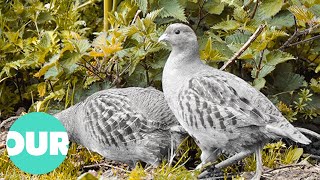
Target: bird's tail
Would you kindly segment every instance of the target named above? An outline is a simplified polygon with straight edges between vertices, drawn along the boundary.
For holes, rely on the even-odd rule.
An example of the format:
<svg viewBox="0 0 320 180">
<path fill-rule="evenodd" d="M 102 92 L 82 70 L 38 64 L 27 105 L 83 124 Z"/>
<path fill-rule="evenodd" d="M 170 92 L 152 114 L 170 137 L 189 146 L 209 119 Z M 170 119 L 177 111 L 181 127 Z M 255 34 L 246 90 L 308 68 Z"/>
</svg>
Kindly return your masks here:
<svg viewBox="0 0 320 180">
<path fill-rule="evenodd" d="M 266 129 L 270 132 L 280 137 L 287 137 L 296 142 L 303 144 L 310 144 L 311 142 L 312 141 L 305 136 L 297 129 L 292 125 L 289 123 L 284 121 L 279 124 L 276 125 L 272 124 L 266 126 Z"/>
<path fill-rule="evenodd" d="M 318 139 L 320 139 L 320 134 L 317 133 L 311 130 L 305 128 L 297 127 L 295 128 L 298 129 L 301 133 L 309 135 Z"/>
</svg>

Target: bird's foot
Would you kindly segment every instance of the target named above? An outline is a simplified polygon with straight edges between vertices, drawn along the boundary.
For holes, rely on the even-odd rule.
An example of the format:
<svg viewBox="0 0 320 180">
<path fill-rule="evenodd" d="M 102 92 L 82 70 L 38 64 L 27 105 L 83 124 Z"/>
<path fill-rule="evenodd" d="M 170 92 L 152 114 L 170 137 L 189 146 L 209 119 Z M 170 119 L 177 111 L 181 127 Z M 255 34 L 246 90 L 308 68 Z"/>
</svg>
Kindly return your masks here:
<svg viewBox="0 0 320 180">
<path fill-rule="evenodd" d="M 201 170 L 204 166 L 204 164 L 203 163 L 199 163 L 201 164 L 197 165 L 195 169 L 197 170 Z"/>
<path fill-rule="evenodd" d="M 206 169 L 202 172 L 201 173 L 198 177 L 200 179 L 223 179 L 224 175 L 224 173 L 220 170 L 222 169 L 217 168 L 216 169 L 214 165 Z"/>
<path fill-rule="evenodd" d="M 256 172 L 254 176 L 253 176 L 251 180 L 260 180 L 262 173 L 260 173 Z"/>
<path fill-rule="evenodd" d="M 209 167 L 210 167 L 214 164 L 210 162 L 206 163 L 202 163 L 204 162 L 200 163 L 199 165 L 196 165 L 198 166 L 194 169 L 198 170 L 202 170 L 201 171 L 206 168 Z"/>
</svg>

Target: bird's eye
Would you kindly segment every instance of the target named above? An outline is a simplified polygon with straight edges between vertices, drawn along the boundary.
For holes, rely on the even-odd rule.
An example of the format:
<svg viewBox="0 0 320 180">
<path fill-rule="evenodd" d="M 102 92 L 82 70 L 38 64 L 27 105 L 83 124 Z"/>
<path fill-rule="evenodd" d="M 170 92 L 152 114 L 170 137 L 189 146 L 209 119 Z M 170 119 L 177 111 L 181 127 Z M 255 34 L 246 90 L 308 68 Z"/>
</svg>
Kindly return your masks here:
<svg viewBox="0 0 320 180">
<path fill-rule="evenodd" d="M 175 30 L 174 33 L 176 34 L 180 34 L 180 30 Z"/>
</svg>

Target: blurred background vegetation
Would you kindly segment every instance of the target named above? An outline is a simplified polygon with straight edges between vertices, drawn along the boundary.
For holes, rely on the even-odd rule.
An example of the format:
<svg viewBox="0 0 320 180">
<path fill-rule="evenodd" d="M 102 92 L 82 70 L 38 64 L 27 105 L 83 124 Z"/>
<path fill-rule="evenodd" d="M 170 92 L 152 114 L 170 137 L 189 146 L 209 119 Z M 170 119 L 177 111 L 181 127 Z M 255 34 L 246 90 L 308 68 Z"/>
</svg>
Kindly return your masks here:
<svg viewBox="0 0 320 180">
<path fill-rule="evenodd" d="M 54 113 L 78 102 L 96 91 L 112 87 L 122 87 L 137 86 L 144 87 L 153 86 L 161 90 L 161 77 L 162 69 L 169 54 L 169 49 L 156 41 L 169 24 L 176 22 L 188 23 L 196 31 L 199 41 L 201 58 L 209 65 L 219 68 L 238 51 L 260 25 L 265 24 L 264 30 L 250 46 L 234 63 L 230 64 L 226 70 L 241 77 L 263 92 L 276 105 L 289 121 L 319 132 L 320 118 L 320 0 L 105 0 L 105 4 L 100 0 L 0 0 L 0 121 L 13 115 L 22 108 L 28 112 L 35 111 L 42 111 Z"/>
</svg>

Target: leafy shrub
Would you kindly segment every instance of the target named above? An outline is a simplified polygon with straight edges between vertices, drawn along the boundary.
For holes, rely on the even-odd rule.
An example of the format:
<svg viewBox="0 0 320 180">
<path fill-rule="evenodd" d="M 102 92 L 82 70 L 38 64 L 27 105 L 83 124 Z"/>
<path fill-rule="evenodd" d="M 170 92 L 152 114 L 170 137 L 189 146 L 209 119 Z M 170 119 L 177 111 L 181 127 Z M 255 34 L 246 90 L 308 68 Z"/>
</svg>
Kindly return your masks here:
<svg viewBox="0 0 320 180">
<path fill-rule="evenodd" d="M 249 38 L 261 23 L 267 25 L 264 30 L 244 53 L 233 64 L 228 67 L 229 71 L 245 79 L 268 96 L 291 122 L 301 119 L 318 121 L 320 82 L 318 75 L 320 69 L 319 44 L 316 40 L 319 36 L 319 6 L 316 1 L 258 1 L 225 1 L 215 0 L 211 1 L 193 0 L 135 1 L 131 0 L 113 1 L 113 9 L 108 14 L 109 29 L 105 32 L 95 33 L 102 30 L 102 19 L 103 11 L 101 7 L 101 2 L 88 1 L 88 2 L 65 0 L 39 2 L 38 0 L 21 1 L 17 0 L 9 3 L 0 0 L 1 9 L 0 28 L 1 59 L 0 66 L 0 104 L 1 114 L 3 118 L 9 115 L 22 106 L 27 108 L 31 107 L 30 111 L 46 111 L 55 105 L 55 100 L 64 102 L 64 108 L 73 104 L 90 94 L 101 89 L 112 87 L 139 86 L 154 86 L 161 89 L 161 72 L 169 52 L 162 46 L 157 43 L 157 39 L 164 30 L 166 25 L 176 21 L 188 21 L 196 31 L 199 38 L 201 58 L 207 63 L 213 66 L 218 67 L 233 56 Z"/>
</svg>

